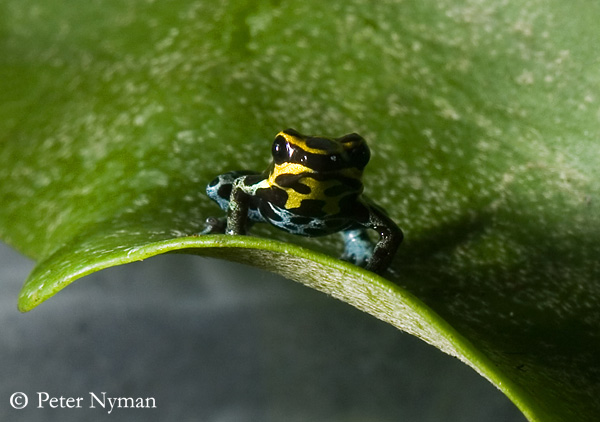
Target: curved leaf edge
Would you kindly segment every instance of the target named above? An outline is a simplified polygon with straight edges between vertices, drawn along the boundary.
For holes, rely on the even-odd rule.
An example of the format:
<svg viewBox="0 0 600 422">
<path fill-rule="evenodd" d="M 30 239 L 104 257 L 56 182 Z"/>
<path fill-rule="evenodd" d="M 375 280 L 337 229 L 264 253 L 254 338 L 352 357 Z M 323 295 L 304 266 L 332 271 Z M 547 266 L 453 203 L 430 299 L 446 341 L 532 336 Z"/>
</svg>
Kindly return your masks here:
<svg viewBox="0 0 600 422">
<path fill-rule="evenodd" d="M 339 299 L 432 345 L 444 352 L 461 360 L 487 379 L 507 396 L 521 411 L 529 421 L 552 421 L 557 419 L 546 412 L 531 393 L 515 383 L 498 369 L 497 365 L 427 305 L 400 286 L 376 274 L 330 256 L 288 243 L 250 236 L 198 235 L 169 239 L 119 251 L 98 258 L 91 253 L 85 265 L 67 272 L 59 271 L 52 278 L 52 269 L 66 255 L 57 253 L 36 266 L 26 281 L 19 295 L 18 308 L 22 313 L 30 311 L 76 280 L 103 269 L 142 260 L 166 253 L 187 253 L 242 263 L 273 272 Z M 49 283 L 52 287 L 42 294 L 36 293 Z M 47 277 L 55 280 L 40 280 Z M 36 290 L 30 286 L 39 286 Z"/>
</svg>

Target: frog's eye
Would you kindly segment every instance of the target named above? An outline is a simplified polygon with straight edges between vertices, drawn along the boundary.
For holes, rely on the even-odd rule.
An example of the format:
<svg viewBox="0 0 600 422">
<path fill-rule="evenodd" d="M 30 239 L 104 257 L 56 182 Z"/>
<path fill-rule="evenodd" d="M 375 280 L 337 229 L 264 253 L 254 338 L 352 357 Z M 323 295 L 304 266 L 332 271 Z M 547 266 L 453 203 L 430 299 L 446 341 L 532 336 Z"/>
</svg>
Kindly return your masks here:
<svg viewBox="0 0 600 422">
<path fill-rule="evenodd" d="M 288 148 L 287 149 L 288 144 L 287 140 L 282 135 L 278 135 L 275 139 L 272 146 L 272 155 L 273 159 L 276 164 L 281 164 L 287 160 L 289 155 Z"/>
<path fill-rule="evenodd" d="M 359 169 L 363 169 L 368 163 L 370 159 L 370 151 L 365 142 L 357 147 L 349 151 L 350 159 L 353 166 Z"/>
<path fill-rule="evenodd" d="M 358 169 L 362 169 L 366 166 L 370 159 L 370 151 L 364 139 L 360 135 L 353 133 L 339 139 L 347 153 L 351 164 Z"/>
</svg>

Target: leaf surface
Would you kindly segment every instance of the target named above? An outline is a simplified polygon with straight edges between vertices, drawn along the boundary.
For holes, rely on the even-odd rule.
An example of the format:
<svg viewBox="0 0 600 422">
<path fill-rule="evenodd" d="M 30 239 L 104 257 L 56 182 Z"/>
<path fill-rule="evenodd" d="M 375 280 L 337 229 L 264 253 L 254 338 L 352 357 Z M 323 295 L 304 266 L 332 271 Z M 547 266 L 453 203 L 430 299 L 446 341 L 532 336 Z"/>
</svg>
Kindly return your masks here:
<svg viewBox="0 0 600 422">
<path fill-rule="evenodd" d="M 425 340 L 471 365 L 508 395 L 531 421 L 594 421 L 600 411 L 599 325 L 600 321 L 598 177 L 600 118 L 598 58 L 600 3 L 513 0 L 340 2 L 294 1 L 79 2 L 64 0 L 9 0 L 0 4 L 0 93 L 0 233 L 2 239 L 38 262 L 19 297 L 19 309 L 29 311 L 76 279 L 100 269 L 174 251 L 215 256 L 265 268 L 329 293 Z M 254 237 L 197 236 L 206 217 L 220 212 L 204 195 L 204 185 L 219 173 L 242 168 L 261 170 L 268 166 L 271 139 L 287 126 L 306 133 L 336 136 L 357 131 L 369 141 L 374 156 L 365 173 L 366 193 L 386 209 L 405 231 L 406 240 L 384 279 L 335 259 L 341 249 L 338 238 L 299 239 L 266 227 L 257 227 Z"/>
</svg>

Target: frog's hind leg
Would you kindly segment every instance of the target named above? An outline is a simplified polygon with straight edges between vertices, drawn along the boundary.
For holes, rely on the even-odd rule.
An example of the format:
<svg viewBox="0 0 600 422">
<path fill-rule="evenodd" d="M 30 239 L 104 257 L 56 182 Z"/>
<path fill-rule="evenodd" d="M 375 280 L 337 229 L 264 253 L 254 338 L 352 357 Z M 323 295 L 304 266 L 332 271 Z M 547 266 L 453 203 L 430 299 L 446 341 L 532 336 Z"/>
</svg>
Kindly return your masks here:
<svg viewBox="0 0 600 422">
<path fill-rule="evenodd" d="M 344 242 L 345 249 L 341 257 L 341 259 L 362 267 L 365 267 L 371 258 L 373 253 L 374 245 L 368 235 L 367 229 L 360 228 L 358 229 L 354 229 L 343 231 L 341 232 Z"/>
<path fill-rule="evenodd" d="M 223 211 L 228 211 L 229 203 L 234 181 L 240 177 L 251 174 L 255 174 L 255 172 L 245 171 L 230 171 L 232 172 L 225 173 L 218 176 L 209 183 L 206 188 L 206 193 L 208 197 L 216 202 Z"/>
<path fill-rule="evenodd" d="M 200 235 L 217 234 L 224 234 L 226 229 L 227 221 L 226 217 L 220 218 L 212 217 L 208 217 L 205 221 L 205 226 L 203 230 L 197 234 Z"/>
</svg>

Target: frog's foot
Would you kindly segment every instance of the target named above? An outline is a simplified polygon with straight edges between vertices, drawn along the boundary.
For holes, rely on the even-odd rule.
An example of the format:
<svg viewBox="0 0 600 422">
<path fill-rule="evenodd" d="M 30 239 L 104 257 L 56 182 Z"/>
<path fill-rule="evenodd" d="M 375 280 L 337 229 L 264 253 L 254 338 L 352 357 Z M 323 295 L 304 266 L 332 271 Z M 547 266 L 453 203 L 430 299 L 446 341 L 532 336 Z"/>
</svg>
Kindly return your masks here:
<svg viewBox="0 0 600 422">
<path fill-rule="evenodd" d="M 349 230 L 341 232 L 344 241 L 345 247 L 344 253 L 342 254 L 341 259 L 362 267 L 366 266 L 371 258 L 373 253 L 373 244 L 368 235 L 367 231 L 364 229 L 357 229 L 353 230 Z"/>
<path fill-rule="evenodd" d="M 227 223 L 227 219 L 225 218 L 208 217 L 205 222 L 205 227 L 202 231 L 198 233 L 199 235 L 218 234 L 224 234 L 226 227 Z"/>
</svg>

